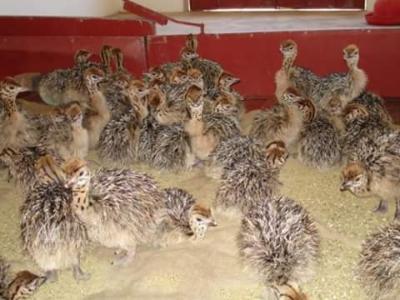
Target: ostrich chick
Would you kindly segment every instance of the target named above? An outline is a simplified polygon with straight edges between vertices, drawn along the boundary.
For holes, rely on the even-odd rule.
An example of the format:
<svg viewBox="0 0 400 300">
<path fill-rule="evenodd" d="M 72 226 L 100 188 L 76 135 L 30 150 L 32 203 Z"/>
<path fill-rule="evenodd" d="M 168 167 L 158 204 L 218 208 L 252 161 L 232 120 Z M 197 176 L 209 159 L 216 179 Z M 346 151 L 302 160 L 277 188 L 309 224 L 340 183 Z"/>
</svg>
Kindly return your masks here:
<svg viewBox="0 0 400 300">
<path fill-rule="evenodd" d="M 125 94 L 129 103 L 129 109 L 122 113 L 112 118 L 105 127 L 101 134 L 97 148 L 99 156 L 102 160 L 116 164 L 133 163 L 137 158 L 137 147 L 140 130 L 144 119 L 148 116 L 147 102 L 145 98 L 149 90 L 144 89 L 142 81 L 130 80 L 124 91 Z"/>
<path fill-rule="evenodd" d="M 108 106 L 107 102 L 103 93 L 99 88 L 98 85 L 105 77 L 105 73 L 99 68 L 92 67 L 84 71 L 84 76 L 85 84 L 87 88 L 89 97 L 89 109 L 84 116 L 83 125 L 87 130 L 89 138 L 89 148 L 92 149 L 96 147 L 101 133 L 104 128 L 109 121 L 111 116 Z"/>
<path fill-rule="evenodd" d="M 230 107 L 230 112 L 234 114 L 239 119 L 241 119 L 245 111 L 244 98 L 237 91 L 232 88 L 233 85 L 239 83 L 240 79 L 235 77 L 231 74 L 227 72 L 223 72 L 218 79 L 217 84 L 216 83 L 217 88 L 214 95 L 207 96 L 213 101 L 218 100 L 219 96 L 225 97 L 228 96 L 229 98 L 230 105 L 233 105 L 235 107 Z M 217 107 L 216 103 L 214 106 Z"/>
<path fill-rule="evenodd" d="M 11 280 L 9 272 L 9 266 L 0 256 L 0 299 L 9 300 L 21 300 L 26 299 L 32 296 L 39 288 L 42 285 L 46 282 L 46 277 L 36 275 L 28 271 L 21 271 L 16 274 Z"/>
<path fill-rule="evenodd" d="M 400 225 L 398 222 L 389 225 L 381 229 L 376 233 L 369 236 L 363 243 L 357 270 L 359 282 L 370 299 L 379 300 L 397 300 L 400 293 L 400 267 L 398 254 L 400 251 Z"/>
<path fill-rule="evenodd" d="M 238 210 L 242 213 L 246 213 L 251 207 L 260 201 L 265 197 L 277 193 L 280 185 L 278 178 L 280 169 L 286 161 L 288 154 L 284 144 L 280 141 L 276 141 L 269 144 L 264 151 L 264 158 L 259 160 L 254 160 L 250 157 L 242 161 L 238 161 L 229 168 L 224 169 L 220 184 L 217 190 L 216 197 L 213 204 L 218 210 L 233 212 L 235 214 Z"/>
<path fill-rule="evenodd" d="M 219 77 L 217 82 L 217 86 L 219 90 L 219 91 L 230 92 L 234 92 L 234 94 L 240 98 L 237 99 L 241 98 L 241 96 L 235 92 L 233 90 L 232 86 L 240 82 L 240 79 L 235 77 L 231 74 L 227 72 L 223 72 Z"/>
<path fill-rule="evenodd" d="M 211 152 L 212 152 L 219 143 L 232 137 L 240 135 L 240 130 L 238 122 L 230 116 L 222 113 L 214 113 L 204 114 L 204 98 L 201 89 L 196 86 L 192 86 L 186 95 L 186 102 L 188 106 L 190 117 L 189 121 L 185 123 L 185 131 L 189 134 L 193 151 L 196 157 L 202 160 L 206 160 Z"/>
<path fill-rule="evenodd" d="M 219 179 L 222 175 L 224 169 L 232 169 L 236 163 L 247 160 L 252 161 L 260 161 L 265 158 L 264 147 L 262 144 L 249 137 L 239 135 L 223 141 L 216 146 L 209 156 L 209 159 L 206 165 L 206 175 L 214 179 Z"/>
<path fill-rule="evenodd" d="M 41 144 L 57 153 L 65 160 L 75 157 L 83 158 L 88 154 L 89 148 L 89 138 L 87 130 L 82 126 L 83 118 L 83 113 L 80 105 L 74 101 L 61 108 L 58 113 L 57 120 L 48 128 L 48 132 L 41 138 L 40 143 Z"/>
<path fill-rule="evenodd" d="M 352 102 L 345 107 L 342 117 L 343 117 L 345 130 L 342 142 L 342 153 L 344 158 L 349 162 L 358 160 L 363 162 L 376 152 L 377 148 L 381 147 L 377 141 L 383 136 L 392 132 L 391 123 L 386 121 L 378 115 L 373 112 L 370 112 L 366 106 L 359 103 L 354 103 Z"/>
<path fill-rule="evenodd" d="M 149 108 L 147 117 L 144 118 L 141 126 L 140 127 L 138 141 L 137 152 L 138 160 L 146 163 L 151 164 L 153 155 L 155 150 L 155 141 L 159 131 L 161 130 L 162 126 L 159 124 L 154 115 L 157 107 L 162 100 L 164 94 L 157 85 L 151 88 L 147 99 L 148 107 Z"/>
<path fill-rule="evenodd" d="M 303 111 L 304 117 L 304 124 L 299 136 L 298 148 L 299 159 L 306 165 L 322 170 L 330 168 L 340 163 L 341 157 L 340 132 L 326 112 L 317 110 L 314 104 L 309 100 L 300 100 L 292 103 L 300 108 L 299 109 Z"/>
<path fill-rule="evenodd" d="M 348 190 L 357 197 L 366 197 L 375 196 L 379 198 L 380 202 L 376 211 L 379 212 L 385 212 L 387 209 L 387 200 L 393 200 L 396 204 L 395 219 L 400 221 L 400 156 L 387 153 L 370 159 L 373 160 L 365 163 L 358 161 L 348 163 L 342 170 L 342 184 L 340 190 L 344 191 Z"/>
<path fill-rule="evenodd" d="M 16 98 L 18 94 L 27 90 L 27 89 L 18 84 L 13 78 L 7 78 L 4 80 L 0 81 L 0 133 L 1 137 L 0 146 L 0 150 L 6 147 L 17 147 L 22 146 L 27 143 L 29 143 L 29 138 L 26 133 L 27 126 L 24 116 L 18 111 L 16 103 Z"/>
<path fill-rule="evenodd" d="M 262 282 L 273 296 L 265 299 L 280 299 L 305 300 L 307 299 L 298 286 L 312 277 L 320 249 L 320 237 L 315 223 L 304 209 L 293 200 L 285 197 L 268 197 L 253 206 L 243 218 L 238 238 L 239 253 L 244 262 L 257 272 Z"/>
<path fill-rule="evenodd" d="M 86 51 L 78 51 L 75 57 L 75 64 L 73 68 L 56 70 L 42 76 L 38 84 L 38 92 L 45 103 L 52 105 L 66 104 L 72 101 L 77 101 L 81 103 L 87 103 L 89 94 L 85 84 L 84 73 L 86 69 L 93 67 L 102 69 L 105 73 L 109 68 L 112 47 L 106 45 L 102 48 L 101 55 L 102 62 L 99 64 L 95 64 L 88 61 L 91 54 Z"/>
<path fill-rule="evenodd" d="M 153 67 L 155 68 L 151 68 L 149 72 L 144 74 L 144 81 L 147 87 L 149 88 L 157 86 L 160 86 L 167 83 L 167 74 L 163 68 L 161 67 Z"/>
<path fill-rule="evenodd" d="M 180 170 L 181 169 L 191 167 L 193 164 L 193 156 L 190 147 L 188 134 L 186 133 L 182 124 L 178 124 L 166 125 L 160 124 L 155 115 L 157 112 L 157 108 L 165 95 L 158 87 L 151 88 L 151 92 L 149 96 L 150 112 L 149 116 L 143 121 L 143 124 L 140 129 L 138 148 L 138 158 L 158 169 Z"/>
<path fill-rule="evenodd" d="M 202 72 L 203 76 L 205 93 L 209 96 L 210 92 L 212 94 L 216 87 L 218 79 L 224 71 L 221 65 L 213 61 L 203 58 L 199 57 L 197 50 L 198 45 L 197 38 L 193 35 L 189 34 L 187 38 L 185 48 L 182 54 L 183 60 L 184 58 L 184 63 L 189 64 L 193 68 L 200 70 Z"/>
<path fill-rule="evenodd" d="M 182 125 L 175 124 L 170 126 L 160 126 L 154 141 L 154 151 L 151 155 L 151 165 L 158 169 L 177 170 L 189 168 L 193 165 L 194 158 L 190 146 L 189 136 L 184 130 Z"/>
<path fill-rule="evenodd" d="M 363 107 L 365 107 L 368 112 L 369 116 L 378 118 L 387 123 L 392 123 L 392 119 L 390 115 L 385 106 L 384 99 L 379 96 L 378 95 L 368 91 L 364 91 L 366 92 L 361 93 L 361 95 L 349 103 L 352 104 L 358 104 L 356 103 L 363 105 Z"/>
<path fill-rule="evenodd" d="M 299 135 L 305 119 L 304 112 L 298 108 L 301 107 L 291 104 L 298 100 L 304 99 L 293 89 L 287 89 L 280 99 L 280 103 L 276 104 L 270 109 L 259 112 L 252 122 L 249 135 L 257 141 L 266 145 L 267 144 L 274 140 L 280 140 L 284 142 L 290 153 L 292 153 L 294 147 L 299 139 Z"/>
<path fill-rule="evenodd" d="M 88 235 L 91 240 L 109 248 L 115 248 L 124 254 L 113 263 L 120 264 L 129 263 L 135 257 L 136 245 L 153 241 L 156 235 L 158 226 L 163 220 L 164 215 L 162 194 L 154 180 L 150 176 L 125 169 L 116 169 L 112 170 L 102 169 L 97 171 L 93 176 L 85 162 L 81 160 L 71 160 L 63 167 L 67 177 L 67 185 L 72 191 L 72 199 L 71 208 L 87 228 Z"/>
<path fill-rule="evenodd" d="M 75 280 L 86 280 L 90 278 L 89 274 L 83 272 L 80 267 L 80 257 L 88 241 L 86 228 L 74 212 L 71 203 L 73 195 L 70 188 L 66 187 L 63 181 L 60 182 L 57 178 L 63 178 L 63 171 L 50 159 L 43 159 L 41 163 L 43 182 L 32 189 L 27 195 L 21 209 L 21 236 L 23 247 L 45 273 L 50 282 L 57 280 L 57 272 L 62 269 L 72 268 Z M 52 169 L 55 172 L 47 172 Z"/>
<path fill-rule="evenodd" d="M 184 127 L 185 131 L 189 134 L 192 150 L 196 157 L 202 160 L 206 159 L 218 143 L 217 139 L 213 134 L 204 135 L 205 128 L 205 124 L 203 118 L 203 114 L 204 100 L 201 88 L 193 86 L 188 89 L 186 96 L 186 99 L 189 111 L 190 119 L 185 123 Z"/>
<path fill-rule="evenodd" d="M 132 76 L 127 70 L 124 65 L 124 56 L 122 50 L 118 48 L 113 48 L 111 53 L 112 53 L 113 58 L 115 65 L 115 72 L 113 75 L 113 76 L 116 74 L 123 74 L 131 78 L 132 78 Z"/>
<path fill-rule="evenodd" d="M 333 89 L 339 91 L 335 93 L 342 97 L 344 106 L 352 100 L 359 96 L 365 89 L 367 85 L 368 79 L 367 75 L 363 70 L 358 67 L 359 59 L 359 49 L 356 45 L 352 44 L 347 46 L 343 50 L 343 57 L 346 63 L 349 70 L 347 74 L 341 76 L 340 80 L 333 80 L 337 82 L 332 85 Z"/>
<path fill-rule="evenodd" d="M 88 64 L 90 64 L 89 59 L 92 55 L 89 51 L 82 49 L 75 51 L 74 60 L 74 64 L 72 68 L 66 69 L 58 69 L 46 74 L 39 75 L 38 78 L 34 79 L 31 85 L 37 88 L 37 90 L 42 100 L 49 105 L 56 105 L 65 104 L 76 98 L 70 98 L 66 95 L 66 91 L 69 85 L 78 85 L 81 81 L 81 74 Z"/>
<path fill-rule="evenodd" d="M 317 76 L 311 71 L 294 65 L 294 61 L 297 55 L 297 45 L 292 39 L 281 43 L 281 51 L 283 55 L 283 68 L 276 74 L 277 87 L 276 94 L 279 100 L 285 88 L 291 87 L 296 88 L 302 96 L 310 99 L 323 106 L 334 96 L 338 96 L 344 106 L 352 100 L 360 95 L 367 85 L 367 76 L 364 71 L 358 68 L 359 56 L 359 48 L 355 45 L 349 45 L 343 49 L 343 57 L 346 62 L 348 69 L 348 73 L 335 73 L 322 77 Z"/>
<path fill-rule="evenodd" d="M 7 167 L 12 178 L 16 180 L 17 184 L 24 192 L 28 192 L 34 188 L 42 179 L 40 175 L 37 171 L 37 164 L 41 158 L 47 155 L 51 155 L 55 159 L 57 163 L 62 163 L 63 161 L 61 157 L 58 154 L 51 150 L 41 146 L 35 146 L 31 147 L 25 147 L 17 149 L 9 148 L 5 148 L 0 154 L 0 161 L 4 162 Z"/>
<path fill-rule="evenodd" d="M 163 190 L 163 197 L 166 208 L 166 212 L 168 216 L 162 227 L 164 232 L 168 232 L 172 230 L 177 229 L 184 234 L 188 236 L 193 236 L 194 239 L 202 239 L 204 238 L 209 226 L 216 226 L 217 224 L 213 215 L 212 210 L 208 209 L 197 203 L 195 198 L 191 194 L 184 190 L 179 188 L 168 188 Z"/>
<path fill-rule="evenodd" d="M 179 91 L 165 91 L 159 90 L 158 92 L 160 96 L 159 101 L 155 107 L 155 117 L 158 123 L 162 125 L 166 125 L 181 124 L 188 118 L 187 114 L 187 110 L 182 94 L 186 93 L 187 87 L 186 82 Z M 186 72 L 184 76 L 187 77 Z M 173 93 L 177 93 L 174 96 Z"/>
<path fill-rule="evenodd" d="M 292 40 L 286 40 L 281 43 L 280 47 L 280 51 L 283 56 L 282 66 L 280 70 L 278 70 L 275 76 L 276 88 L 275 95 L 278 100 L 282 97 L 285 91 L 289 88 L 294 88 L 298 89 L 301 95 L 308 97 L 312 96 L 313 91 L 313 87 L 318 85 L 319 81 L 321 80 L 320 77 L 315 74 L 310 70 L 295 65 L 295 61 L 298 53 L 298 47 L 296 42 Z"/>
<path fill-rule="evenodd" d="M 216 97 L 214 104 L 214 112 L 223 114 L 224 115 L 229 115 L 236 119 L 239 123 L 245 111 L 245 108 L 243 103 L 243 99 L 238 99 L 238 96 L 234 95 L 232 92 L 226 91 L 222 91 L 219 96 Z"/>
</svg>

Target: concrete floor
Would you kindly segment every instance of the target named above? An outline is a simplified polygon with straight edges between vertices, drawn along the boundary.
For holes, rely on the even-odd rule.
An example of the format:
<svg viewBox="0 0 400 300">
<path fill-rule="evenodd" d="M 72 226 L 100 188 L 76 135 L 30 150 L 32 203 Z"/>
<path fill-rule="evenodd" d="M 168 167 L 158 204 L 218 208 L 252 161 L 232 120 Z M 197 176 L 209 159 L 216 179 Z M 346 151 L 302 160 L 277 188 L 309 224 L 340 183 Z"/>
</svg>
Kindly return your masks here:
<svg viewBox="0 0 400 300">
<path fill-rule="evenodd" d="M 294 31 L 335 30 L 365 29 L 386 28 L 400 28 L 400 26 L 394 27 L 388 27 L 372 26 L 367 24 L 364 18 L 365 12 L 356 11 L 346 12 L 317 12 L 301 11 L 291 12 L 286 11 L 282 12 L 201 12 L 179 13 L 167 14 L 170 18 L 175 18 L 179 20 L 205 24 L 205 33 L 215 34 L 226 33 L 276 32 L 283 31 Z M 198 28 L 183 25 L 170 22 L 165 26 L 157 25 L 156 28 L 157 35 L 171 35 L 193 33 L 199 33 Z"/>
<path fill-rule="evenodd" d="M 399 29 L 400 26 L 373 26 L 366 23 L 364 16 L 365 11 L 351 11 L 347 12 L 337 11 L 285 11 L 263 12 L 230 12 L 210 11 L 208 12 L 165 13 L 168 17 L 183 21 L 197 23 L 201 23 L 205 24 L 205 33 L 211 34 L 234 33 L 276 32 L 285 31 L 304 31 L 327 30 L 345 30 L 386 28 L 387 29 Z M 165 26 L 156 24 L 156 35 L 178 35 L 192 33 L 200 33 L 199 28 L 175 23 L 171 21 Z M 138 19 L 138 17 L 129 13 L 121 13 L 110 17 L 113 18 L 133 18 Z"/>
</svg>

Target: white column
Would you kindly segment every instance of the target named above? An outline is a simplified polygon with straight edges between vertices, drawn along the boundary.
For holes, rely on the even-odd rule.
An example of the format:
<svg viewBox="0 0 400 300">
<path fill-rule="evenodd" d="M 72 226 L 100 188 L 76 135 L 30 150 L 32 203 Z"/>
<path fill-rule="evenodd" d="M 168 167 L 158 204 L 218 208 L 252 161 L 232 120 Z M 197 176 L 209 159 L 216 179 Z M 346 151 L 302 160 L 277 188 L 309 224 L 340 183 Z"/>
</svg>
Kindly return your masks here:
<svg viewBox="0 0 400 300">
<path fill-rule="evenodd" d="M 367 10 L 373 10 L 376 0 L 366 0 L 367 2 Z"/>
</svg>

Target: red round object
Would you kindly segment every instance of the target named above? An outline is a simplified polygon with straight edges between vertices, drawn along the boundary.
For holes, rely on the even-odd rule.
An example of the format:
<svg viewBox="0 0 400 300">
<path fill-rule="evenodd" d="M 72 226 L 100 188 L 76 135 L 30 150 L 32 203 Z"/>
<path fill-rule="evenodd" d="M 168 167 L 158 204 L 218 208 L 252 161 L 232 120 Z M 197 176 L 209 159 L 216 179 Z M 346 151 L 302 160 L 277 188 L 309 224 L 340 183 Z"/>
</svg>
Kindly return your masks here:
<svg viewBox="0 0 400 300">
<path fill-rule="evenodd" d="M 400 25 L 400 0 L 378 0 L 375 4 L 374 11 L 369 13 L 365 16 L 368 23 L 374 25 Z"/>
</svg>

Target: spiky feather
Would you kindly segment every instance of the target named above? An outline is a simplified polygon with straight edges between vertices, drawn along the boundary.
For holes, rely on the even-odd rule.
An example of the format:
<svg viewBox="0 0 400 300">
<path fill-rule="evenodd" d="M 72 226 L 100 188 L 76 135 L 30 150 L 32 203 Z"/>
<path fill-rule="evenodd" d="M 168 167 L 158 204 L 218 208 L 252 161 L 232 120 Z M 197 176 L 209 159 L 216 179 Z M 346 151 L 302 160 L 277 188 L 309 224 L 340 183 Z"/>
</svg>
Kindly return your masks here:
<svg viewBox="0 0 400 300">
<path fill-rule="evenodd" d="M 211 165 L 219 166 L 225 168 L 231 168 L 238 162 L 247 160 L 254 161 L 263 161 L 265 158 L 265 150 L 262 144 L 257 142 L 251 138 L 244 136 L 238 135 L 225 140 L 218 144 L 214 150 L 210 155 L 209 160 Z"/>
<path fill-rule="evenodd" d="M 10 280 L 9 275 L 9 269 L 10 267 L 1 256 L 0 258 L 0 299 L 6 299 L 7 288 Z"/>
<path fill-rule="evenodd" d="M 284 284 L 290 281 L 301 283 L 305 282 L 312 274 L 319 255 L 320 237 L 315 223 L 311 218 L 306 210 L 290 198 L 284 197 L 267 197 L 262 201 L 252 207 L 243 219 L 238 237 L 239 253 L 244 261 L 258 272 L 262 282 L 267 286 Z"/>
<path fill-rule="evenodd" d="M 104 161 L 116 164 L 134 163 L 137 158 L 137 146 L 139 135 L 139 129 L 140 123 L 137 116 L 132 109 L 125 114 L 121 114 L 119 117 L 111 119 L 101 133 L 97 147 L 99 157 Z"/>
<path fill-rule="evenodd" d="M 389 225 L 370 235 L 363 243 L 357 270 L 359 282 L 370 299 L 397 299 L 400 291 L 400 265 L 399 261 L 400 245 L 400 223 L 396 222 Z"/>
<path fill-rule="evenodd" d="M 222 141 L 226 139 L 240 134 L 240 126 L 238 122 L 233 118 L 220 113 L 213 113 L 211 114 L 207 114 L 203 117 L 204 125 L 204 129 L 203 133 L 206 134 L 210 133 L 216 137 L 218 141 Z"/>
<path fill-rule="evenodd" d="M 330 168 L 338 164 L 341 159 L 341 148 L 339 132 L 325 115 L 320 113 L 310 122 L 305 124 L 300 135 L 299 143 L 298 147 L 299 151 L 299 159 L 306 165 L 319 169 L 325 169 Z"/>
<path fill-rule="evenodd" d="M 189 212 L 192 207 L 196 204 L 196 199 L 191 194 L 184 190 L 179 188 L 167 188 L 163 190 L 163 197 L 166 208 L 166 212 L 170 223 L 168 229 L 178 229 L 187 235 L 192 235 L 193 233 L 190 227 L 189 218 Z"/>
<path fill-rule="evenodd" d="M 154 142 L 154 149 L 151 155 L 151 160 L 150 164 L 155 167 L 159 169 L 176 169 L 174 170 L 185 168 L 187 160 L 191 150 L 190 149 L 189 138 L 187 134 L 183 129 L 183 126 L 175 124 L 176 125 L 165 126 L 161 126 L 159 131 L 157 133 Z"/>
<path fill-rule="evenodd" d="M 41 184 L 35 187 L 26 197 L 21 209 L 21 236 L 23 247 L 32 257 L 41 268 L 46 271 L 50 270 L 66 268 L 79 263 L 79 256 L 82 252 L 88 241 L 86 229 L 84 225 L 73 212 L 70 205 L 72 198 L 71 190 L 56 182 L 48 184 Z"/>
<path fill-rule="evenodd" d="M 51 150 L 41 146 L 36 146 L 34 147 L 26 147 L 18 149 L 5 149 L 0 155 L 0 161 L 3 161 L 6 165 L 12 177 L 16 180 L 17 184 L 23 191 L 28 192 L 36 186 L 40 181 L 36 168 L 36 165 L 39 159 L 44 156 L 49 154 L 53 156 L 58 163 L 62 163 L 63 159 L 55 152 Z"/>
<path fill-rule="evenodd" d="M 220 182 L 214 202 L 214 206 L 220 209 L 238 209 L 240 212 L 245 213 L 255 204 L 265 198 L 277 192 L 280 185 L 275 173 L 268 169 L 264 160 L 260 161 L 254 161 L 246 160 L 235 163 L 231 168 L 225 168 Z"/>
<path fill-rule="evenodd" d="M 92 177 L 90 184 L 90 206 L 79 215 L 88 228 L 89 237 L 93 240 L 105 245 L 117 247 L 120 246 L 119 241 L 120 235 L 126 235 L 127 239 L 127 244 L 136 245 L 136 243 L 145 243 L 153 240 L 158 223 L 162 221 L 163 211 L 163 200 L 161 192 L 153 178 L 141 173 L 126 169 L 99 169 Z"/>
</svg>

